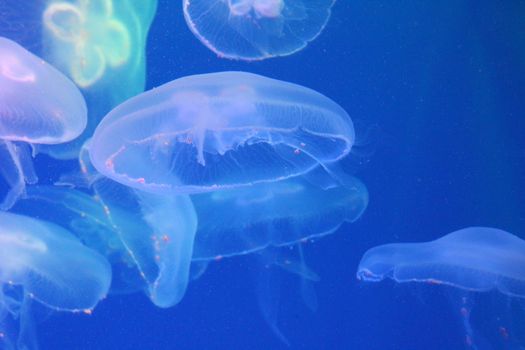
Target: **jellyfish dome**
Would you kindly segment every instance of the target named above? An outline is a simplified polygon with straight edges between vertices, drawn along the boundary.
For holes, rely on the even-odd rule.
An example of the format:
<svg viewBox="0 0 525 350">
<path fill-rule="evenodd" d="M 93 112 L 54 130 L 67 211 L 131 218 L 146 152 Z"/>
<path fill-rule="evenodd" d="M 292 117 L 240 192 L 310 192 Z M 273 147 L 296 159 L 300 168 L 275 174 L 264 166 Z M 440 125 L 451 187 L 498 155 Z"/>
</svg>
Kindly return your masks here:
<svg viewBox="0 0 525 350">
<path fill-rule="evenodd" d="M 389 277 L 397 282 L 428 282 L 434 284 L 443 284 L 466 290 L 479 292 L 497 290 L 503 294 L 514 297 L 525 297 L 525 241 L 505 231 L 493 228 L 483 227 L 469 227 L 451 233 L 434 241 L 423 243 L 407 243 L 387 244 L 373 248 L 365 253 L 359 265 L 357 278 L 367 281 L 379 281 Z"/>
<path fill-rule="evenodd" d="M 335 0 L 183 0 L 183 10 L 187 25 L 190 29 L 201 42 L 220 57 L 242 60 L 260 60 L 272 57 L 290 55 L 304 48 L 321 33 L 330 18 L 331 10 Z"/>
<path fill-rule="evenodd" d="M 278 181 L 307 173 L 320 166 L 327 166 L 345 157 L 350 151 L 354 141 L 354 131 L 351 119 L 341 107 L 325 96 L 305 87 L 244 72 L 223 72 L 181 78 L 132 98 L 111 111 L 98 126 L 92 139 L 90 153 L 92 163 L 100 173 L 122 184 L 152 193 L 197 193 L 252 185 L 257 183 Z"/>
<path fill-rule="evenodd" d="M 277 247 L 286 246 L 327 235 L 334 232 L 345 222 L 354 222 L 362 215 L 368 204 L 368 192 L 364 184 L 355 177 L 347 176 L 343 184 L 324 190 L 300 177 L 278 182 L 260 184 L 252 186 L 194 195 L 192 199 L 199 218 L 193 256 L 194 261 L 215 259 L 225 257 L 246 254 L 261 250 L 271 246 Z"/>
<path fill-rule="evenodd" d="M 85 128 L 87 121 L 87 113 L 85 101 L 77 87 L 65 76 L 57 70 L 13 41 L 0 37 L 0 160 L 0 171 L 8 184 L 11 188 L 1 205 L 1 209 L 8 209 L 23 191 L 26 183 L 35 183 L 36 179 L 28 150 L 24 148 L 23 143 L 34 144 L 56 144 L 70 141 L 79 135 Z"/>
<path fill-rule="evenodd" d="M 10 141 L 20 141 L 39 144 L 56 144 L 72 140 L 84 130 L 87 122 L 86 104 L 80 92 L 70 80 L 56 69 L 11 40 L 0 37 L 0 118 L 1 123 L 0 139 Z"/>
<path fill-rule="evenodd" d="M 48 307 L 57 310 L 75 311 L 90 310 L 94 308 L 101 299 L 105 297 L 108 291 L 111 274 L 110 266 L 102 256 L 82 245 L 79 240 L 64 229 L 54 224 L 11 213 L 0 212 L 0 254 L 2 258 L 0 264 L 0 284 L 21 285 L 27 295 Z"/>
</svg>

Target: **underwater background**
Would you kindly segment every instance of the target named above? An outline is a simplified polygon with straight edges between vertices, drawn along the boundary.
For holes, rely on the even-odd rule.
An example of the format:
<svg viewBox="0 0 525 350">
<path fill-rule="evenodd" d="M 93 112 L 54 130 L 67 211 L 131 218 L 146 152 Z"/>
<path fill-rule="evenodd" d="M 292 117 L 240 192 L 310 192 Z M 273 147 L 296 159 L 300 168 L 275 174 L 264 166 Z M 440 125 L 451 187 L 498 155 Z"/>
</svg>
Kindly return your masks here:
<svg viewBox="0 0 525 350">
<path fill-rule="evenodd" d="M 180 1 L 161 0 L 148 37 L 146 90 L 183 76 L 229 70 L 242 70 L 307 86 L 333 99 L 348 112 L 355 124 L 357 139 L 351 169 L 367 186 L 370 198 L 369 206 L 359 221 L 343 225 L 335 234 L 303 244 L 305 263 L 321 277 L 315 285 L 318 306 L 315 313 L 305 306 L 298 291 L 300 279 L 284 271 L 276 271 L 279 288 L 272 297 L 279 298 L 278 326 L 289 342 L 288 346 L 274 334 L 262 316 L 258 283 L 261 262 L 249 255 L 212 262 L 200 278 L 190 283 L 184 299 L 172 309 L 158 309 L 142 294 L 111 296 L 99 304 L 92 315 L 57 313 L 38 318 L 36 330 L 41 349 L 438 349 L 465 349 L 465 330 L 455 292 L 443 287 L 399 285 L 389 281 L 365 285 L 354 277 L 360 258 L 367 249 L 384 243 L 430 241 L 465 226 L 495 226 L 525 238 L 525 1 L 453 0 L 436 2 L 410 1 L 337 1 L 324 32 L 303 50 L 290 56 L 249 63 L 220 59 L 200 43 L 188 29 L 182 15 Z M 525 346 L 525 314 L 522 308 L 489 293 L 472 296 L 472 326 L 479 339 L 478 349 L 519 349 Z M 34 165 L 56 174 L 69 170 L 70 166 L 40 155 Z M 501 340 L 498 319 L 508 318 L 515 342 L 510 345 Z"/>
</svg>

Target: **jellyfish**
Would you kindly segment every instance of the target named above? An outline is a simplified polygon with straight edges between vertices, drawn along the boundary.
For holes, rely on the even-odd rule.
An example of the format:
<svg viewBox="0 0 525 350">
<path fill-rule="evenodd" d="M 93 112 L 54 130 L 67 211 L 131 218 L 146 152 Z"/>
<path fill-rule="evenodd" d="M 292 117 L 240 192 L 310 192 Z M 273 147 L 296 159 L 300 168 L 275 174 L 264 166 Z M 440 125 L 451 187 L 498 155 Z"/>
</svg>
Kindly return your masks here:
<svg viewBox="0 0 525 350">
<path fill-rule="evenodd" d="M 84 246 L 68 231 L 52 223 L 12 213 L 0 212 L 0 220 L 2 229 L 0 233 L 0 296 L 0 326 L 5 325 L 6 317 L 19 318 L 21 322 L 28 320 L 26 302 L 35 301 L 54 311 L 90 312 L 107 294 L 111 277 L 111 269 L 105 258 Z M 0 328 L 1 342 L 8 344 L 12 336 Z M 25 339 L 19 339 L 18 343 L 26 343 Z M 27 325 L 21 325 L 21 331 Z"/>
<path fill-rule="evenodd" d="M 345 222 L 354 222 L 362 215 L 368 204 L 368 193 L 364 183 L 352 176 L 347 176 L 345 182 L 337 186 L 325 190 L 300 177 L 292 178 L 284 181 L 258 184 L 253 186 L 193 195 L 192 199 L 199 219 L 194 247 L 193 260 L 215 260 L 219 258 L 252 253 L 266 248 L 270 246 L 281 247 L 319 238 L 334 232 Z"/>
<path fill-rule="evenodd" d="M 193 264 L 221 260 L 228 257 L 251 254 L 256 256 L 261 270 L 256 276 L 257 298 L 262 316 L 276 336 L 285 344 L 290 344 L 278 326 L 280 299 L 280 276 L 283 271 L 298 276 L 300 280 L 300 297 L 311 312 L 317 309 L 317 300 L 313 283 L 319 281 L 319 276 L 307 267 L 303 254 L 302 244 L 335 232 L 343 223 L 356 221 L 364 212 L 368 204 L 368 193 L 364 184 L 355 177 L 347 176 L 344 182 L 325 190 L 301 176 L 277 182 L 261 183 L 252 186 L 191 195 L 199 219 L 194 243 Z"/>
<path fill-rule="evenodd" d="M 469 227 L 451 233 L 434 241 L 423 243 L 405 243 L 387 244 L 370 249 L 364 255 L 358 267 L 357 278 L 364 281 L 376 282 L 389 278 L 399 283 L 414 282 L 447 286 L 470 294 L 494 291 L 513 299 L 525 300 L 525 241 L 512 234 L 499 229 L 486 227 Z M 471 309 L 469 296 L 459 297 L 460 303 L 459 309 L 466 333 L 465 342 L 468 348 L 477 348 L 470 318 Z M 505 342 L 509 341 L 508 329 L 500 324 L 499 328 L 505 330 L 506 336 Z"/>
<path fill-rule="evenodd" d="M 92 140 L 90 154 L 92 163 L 101 174 L 123 184 L 146 192 L 162 194 L 191 194 L 279 181 L 308 173 L 319 167 L 331 172 L 331 164 L 335 164 L 349 153 L 354 141 L 354 131 L 352 121 L 343 109 L 329 98 L 305 87 L 244 72 L 223 72 L 181 78 L 130 99 L 110 112 L 98 126 Z"/>
<path fill-rule="evenodd" d="M 322 32 L 330 17 L 332 6 L 336 0 L 183 0 L 183 9 L 186 22 L 189 28 L 202 43 L 220 57 L 241 60 L 260 60 L 272 57 L 290 55 L 303 49 Z"/>
<path fill-rule="evenodd" d="M 87 120 L 87 114 L 85 102 L 78 88 L 66 77 L 51 66 L 16 43 L 0 36 L 0 172 L 10 188 L 0 205 L 0 209 L 5 210 L 9 209 L 23 192 L 26 183 L 31 184 L 36 183 L 37 178 L 32 165 L 31 156 L 28 146 L 63 143 L 74 139 L 84 130 Z"/>
<path fill-rule="evenodd" d="M 84 134 L 73 142 L 58 146 L 46 147 L 43 151 L 58 159 L 69 159 L 76 158 L 84 141 L 90 137 L 101 118 L 114 107 L 125 100 L 143 91 L 145 84 L 145 49 L 147 34 L 156 11 L 157 0 L 136 1 L 132 0 L 49 0 L 42 14 L 44 57 L 72 79 L 81 89 L 85 96 L 89 109 L 89 123 Z"/>
<path fill-rule="evenodd" d="M 59 224 L 69 229 L 87 245 L 107 257 L 113 266 L 115 273 L 112 283 L 112 291 L 116 293 L 128 293 L 139 289 L 144 290 L 154 304 L 160 307 L 169 307 L 178 303 L 185 293 L 189 278 L 190 266 L 197 223 L 197 218 L 190 197 L 185 195 L 170 196 L 146 193 L 122 185 L 98 174 L 89 161 L 88 143 L 81 150 L 79 160 L 81 173 L 62 177 L 60 186 L 38 186 L 28 189 L 24 199 L 14 207 L 15 211 L 43 217 L 59 218 Z"/>
<path fill-rule="evenodd" d="M 86 139 L 90 137 L 101 118 L 119 103 L 143 91 L 145 86 L 145 48 L 148 31 L 156 12 L 157 0 L 34 0 L 30 1 L 2 0 L 0 4 L 0 35 L 21 43 L 28 49 L 57 68 L 77 85 L 85 96 L 89 112 L 88 124 L 84 132 L 76 139 L 61 145 L 41 145 L 38 150 L 58 159 L 73 159 L 78 157 L 79 150 Z"/>
</svg>

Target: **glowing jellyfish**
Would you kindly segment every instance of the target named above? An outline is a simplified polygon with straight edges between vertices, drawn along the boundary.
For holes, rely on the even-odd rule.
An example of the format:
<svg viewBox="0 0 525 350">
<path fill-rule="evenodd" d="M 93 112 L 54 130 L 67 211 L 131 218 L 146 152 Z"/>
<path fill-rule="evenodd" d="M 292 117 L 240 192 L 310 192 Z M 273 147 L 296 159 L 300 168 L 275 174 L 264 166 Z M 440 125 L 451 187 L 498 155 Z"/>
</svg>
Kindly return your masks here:
<svg viewBox="0 0 525 350">
<path fill-rule="evenodd" d="M 285 181 L 259 184 L 253 186 L 196 195 L 192 196 L 199 220 L 194 249 L 194 260 L 204 260 L 249 253 L 263 249 L 269 246 L 284 246 L 324 236 L 337 230 L 343 222 L 354 222 L 361 216 L 368 204 L 368 193 L 366 187 L 358 179 L 348 176 L 343 184 L 324 190 L 300 178 L 293 178 Z"/>
<path fill-rule="evenodd" d="M 320 166 L 327 167 L 346 156 L 350 151 L 354 141 L 354 131 L 352 122 L 344 110 L 330 99 L 314 91 L 301 86 L 244 72 L 225 72 L 186 77 L 176 80 L 126 101 L 107 115 L 95 130 L 90 153 L 92 162 L 99 172 L 125 185 L 149 192 L 163 194 L 197 193 L 277 181 L 307 173 Z"/>
<path fill-rule="evenodd" d="M 469 227 L 451 233 L 434 241 L 423 243 L 407 243 L 387 244 L 370 249 L 364 255 L 358 267 L 357 278 L 361 280 L 375 282 L 388 278 L 400 283 L 410 282 L 425 283 L 432 285 L 442 285 L 451 287 L 462 296 L 453 298 L 458 304 L 458 314 L 465 329 L 464 343 L 468 349 L 478 349 L 478 342 L 487 343 L 486 339 L 473 330 L 473 323 L 471 319 L 472 300 L 471 295 L 480 296 L 481 292 L 496 291 L 512 299 L 525 300 L 525 241 L 507 232 L 495 228 L 479 227 Z M 523 334 L 523 330 L 518 328 L 518 332 L 514 333 L 511 328 L 513 323 L 512 317 L 504 316 L 505 310 L 498 306 L 495 317 L 484 315 L 483 324 L 495 324 L 499 337 L 492 338 L 489 344 L 483 345 L 492 348 L 522 348 L 515 343 L 520 341 L 516 334 Z M 506 308 L 510 308 L 509 300 L 505 300 Z M 484 302 L 484 308 L 488 307 Z"/>
<path fill-rule="evenodd" d="M 84 130 L 87 120 L 87 115 L 85 102 L 79 91 L 71 81 L 58 71 L 14 42 L 0 37 L 0 171 L 10 188 L 0 207 L 5 210 L 12 206 L 18 197 L 23 193 L 26 183 L 35 183 L 37 179 L 32 164 L 30 153 L 25 144 L 36 145 L 63 143 L 74 139 Z"/>
<path fill-rule="evenodd" d="M 90 163 L 86 146 L 80 153 L 80 163 L 82 174 L 62 180 L 80 188 L 40 186 L 29 189 L 25 199 L 19 202 L 14 210 L 42 217 L 58 218 L 61 224 L 77 235 L 84 243 L 108 257 L 116 272 L 113 281 L 112 292 L 128 292 L 143 288 L 155 305 L 162 307 L 171 307 L 182 299 L 187 287 L 194 240 L 197 224 L 197 218 L 191 201 L 187 195 L 165 196 L 137 191 L 106 178 L 95 172 Z M 86 182 L 89 194 L 80 190 L 82 182 Z"/>
<path fill-rule="evenodd" d="M 221 57 L 244 60 L 259 60 L 276 56 L 285 56 L 301 50 L 321 33 L 329 19 L 334 0 L 183 0 L 184 15 L 189 28 L 204 45 Z"/>
<path fill-rule="evenodd" d="M 471 227 L 453 232 L 435 241 L 424 243 L 411 243 L 389 244 L 373 248 L 366 252 L 358 267 L 357 278 L 367 281 L 379 281 L 389 277 L 398 282 L 428 282 L 436 284 L 444 284 L 466 290 L 482 292 L 495 289 L 506 295 L 525 298 L 525 242 L 514 235 L 498 229 L 482 227 Z"/>
<path fill-rule="evenodd" d="M 10 213 L 0 212 L 0 258 L 0 313 L 5 318 L 10 316 L 16 318 L 24 319 L 27 315 L 19 314 L 27 311 L 22 305 L 29 300 L 34 300 L 54 310 L 61 311 L 79 311 L 90 312 L 97 304 L 107 294 L 111 277 L 111 269 L 105 258 L 84 246 L 73 236 L 69 232 L 58 226 L 48 222 Z M 0 329 L 0 333 L 6 337 L 10 335 Z"/>
<path fill-rule="evenodd" d="M 89 138 L 102 117 L 119 103 L 143 91 L 145 82 L 145 49 L 147 33 L 156 11 L 157 0 L 136 1 L 132 0 L 49 0 L 42 12 L 44 57 L 72 79 L 84 92 L 89 109 L 89 124 L 84 134 L 72 143 L 59 146 L 42 148 L 45 152 L 56 158 L 76 158 L 84 141 Z"/>
</svg>

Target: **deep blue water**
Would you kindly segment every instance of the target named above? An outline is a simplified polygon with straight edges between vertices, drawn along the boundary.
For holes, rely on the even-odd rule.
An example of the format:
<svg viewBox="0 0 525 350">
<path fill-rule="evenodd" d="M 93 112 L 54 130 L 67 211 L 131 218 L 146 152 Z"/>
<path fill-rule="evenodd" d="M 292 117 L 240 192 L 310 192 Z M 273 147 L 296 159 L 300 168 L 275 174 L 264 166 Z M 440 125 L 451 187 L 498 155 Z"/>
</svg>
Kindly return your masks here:
<svg viewBox="0 0 525 350">
<path fill-rule="evenodd" d="M 226 259 L 211 264 L 203 277 L 191 283 L 182 303 L 170 309 L 157 309 L 143 294 L 112 296 L 100 303 L 92 315 L 53 314 L 36 326 L 41 349 L 430 349 L 464 349 L 464 332 L 456 292 L 434 286 L 398 285 L 391 282 L 364 284 L 355 278 L 357 263 L 367 249 L 383 243 L 432 240 L 460 228 L 477 225 L 498 227 L 525 238 L 525 1 L 454 0 L 434 2 L 410 1 L 360 1 L 338 0 L 325 31 L 304 50 L 292 56 L 251 63 L 244 63 L 219 59 L 199 42 L 186 27 L 181 11 L 180 1 L 160 0 L 157 15 L 149 35 L 147 89 L 182 76 L 226 70 L 244 70 L 310 87 L 337 101 L 356 122 L 355 174 L 369 187 L 370 205 L 358 222 L 345 225 L 335 234 L 304 246 L 306 262 L 322 279 L 315 285 L 319 309 L 313 314 L 302 304 L 297 291 L 299 280 L 293 275 L 282 273 L 279 326 L 291 344 L 288 348 L 274 335 L 261 316 L 257 300 L 258 261 L 250 256 Z M 515 318 L 510 331 L 525 346 L 525 318 L 521 309 L 493 294 L 466 296 L 473 302 L 472 321 L 482 349 L 509 349 L 500 338 L 498 318 Z M 37 159 L 37 167 L 56 166 L 49 159 Z"/>
</svg>

